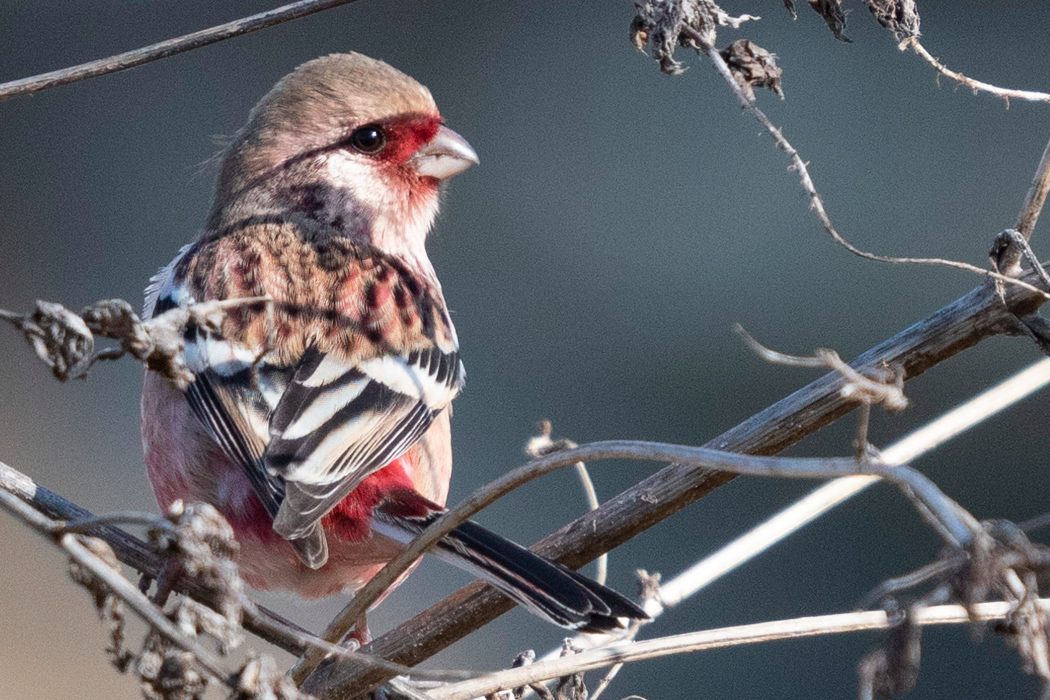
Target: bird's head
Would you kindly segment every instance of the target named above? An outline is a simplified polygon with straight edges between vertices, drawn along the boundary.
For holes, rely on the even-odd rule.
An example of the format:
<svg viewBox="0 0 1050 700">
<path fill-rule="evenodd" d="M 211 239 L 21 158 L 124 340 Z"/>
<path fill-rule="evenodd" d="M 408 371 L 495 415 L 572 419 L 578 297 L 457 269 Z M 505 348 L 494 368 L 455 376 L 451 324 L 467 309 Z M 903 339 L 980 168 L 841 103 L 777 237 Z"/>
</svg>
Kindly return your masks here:
<svg viewBox="0 0 1050 700">
<path fill-rule="evenodd" d="M 480 161 L 466 140 L 444 125 L 431 94 L 423 85 L 383 62 L 353 53 L 331 55 L 306 62 L 280 80 L 252 111 L 249 119 L 225 155 L 208 229 L 214 232 L 262 217 L 285 217 L 314 222 L 322 235 L 345 235 L 412 259 L 425 258 L 423 242 L 437 212 L 439 183 Z"/>
</svg>

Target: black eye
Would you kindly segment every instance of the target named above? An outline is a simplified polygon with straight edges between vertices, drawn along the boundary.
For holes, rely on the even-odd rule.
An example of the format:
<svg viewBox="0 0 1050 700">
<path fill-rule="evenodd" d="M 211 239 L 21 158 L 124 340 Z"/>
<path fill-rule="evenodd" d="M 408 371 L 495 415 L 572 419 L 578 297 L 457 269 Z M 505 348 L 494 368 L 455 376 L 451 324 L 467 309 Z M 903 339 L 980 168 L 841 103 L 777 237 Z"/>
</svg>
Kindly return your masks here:
<svg viewBox="0 0 1050 700">
<path fill-rule="evenodd" d="M 350 145 L 356 150 L 362 153 L 370 155 L 375 154 L 382 150 L 386 144 L 386 138 L 381 128 L 375 125 L 368 125 L 359 128 L 352 132 L 349 139 Z"/>
</svg>

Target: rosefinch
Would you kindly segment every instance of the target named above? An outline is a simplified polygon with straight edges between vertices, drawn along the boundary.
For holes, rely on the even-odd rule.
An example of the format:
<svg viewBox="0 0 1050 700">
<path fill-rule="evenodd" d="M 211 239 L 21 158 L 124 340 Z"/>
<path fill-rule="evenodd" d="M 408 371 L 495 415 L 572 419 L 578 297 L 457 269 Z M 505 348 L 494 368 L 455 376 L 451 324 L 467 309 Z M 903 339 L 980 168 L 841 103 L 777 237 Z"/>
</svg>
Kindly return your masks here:
<svg viewBox="0 0 1050 700">
<path fill-rule="evenodd" d="M 259 102 L 225 154 L 206 231 L 155 277 L 146 294 L 145 316 L 194 301 L 270 296 L 271 302 L 248 303 L 229 312 L 217 333 L 190 326 L 185 333 L 185 358 L 196 378 L 183 393 L 152 373 L 146 375 L 142 399 L 143 439 L 150 480 L 162 509 L 177 499 L 210 502 L 229 520 L 241 545 L 240 565 L 247 582 L 259 589 L 290 589 L 310 598 L 359 589 L 406 543 L 443 512 L 452 465 L 449 424 L 450 405 L 465 381 L 457 338 L 424 243 L 438 209 L 440 183 L 479 161 L 465 139 L 445 127 L 428 89 L 386 64 L 355 53 L 314 59 L 285 77 Z M 435 553 L 488 580 L 525 607 L 561 626 L 590 631 L 612 629 L 646 614 L 623 596 L 469 522 L 438 543 Z"/>
</svg>

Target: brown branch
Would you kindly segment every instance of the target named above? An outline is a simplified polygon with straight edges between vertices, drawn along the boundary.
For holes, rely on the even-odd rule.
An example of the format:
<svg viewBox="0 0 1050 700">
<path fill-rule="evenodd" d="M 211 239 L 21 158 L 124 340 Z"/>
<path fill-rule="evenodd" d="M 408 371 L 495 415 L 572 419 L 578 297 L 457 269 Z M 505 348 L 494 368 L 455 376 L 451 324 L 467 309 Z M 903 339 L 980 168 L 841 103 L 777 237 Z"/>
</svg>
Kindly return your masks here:
<svg viewBox="0 0 1050 700">
<path fill-rule="evenodd" d="M 877 610 L 826 615 L 774 621 L 692 632 L 638 642 L 624 641 L 579 653 L 490 674 L 457 684 L 433 689 L 428 694 L 435 700 L 466 700 L 477 697 L 488 697 L 499 691 L 622 663 L 651 659 L 674 654 L 692 653 L 734 646 L 831 634 L 837 634 L 890 628 L 893 624 L 885 611 Z M 996 601 L 976 604 L 969 609 L 961 605 L 943 605 L 917 609 L 916 623 L 923 626 L 968 623 L 1007 619 L 1016 614 L 1018 606 L 1015 601 Z M 1050 609 L 1050 598 L 1031 601 L 1030 607 L 1042 611 Z"/>
<path fill-rule="evenodd" d="M 87 510 L 38 484 L 23 474 L 0 461 L 0 498 L 7 494 L 17 497 L 35 516 L 26 515 L 26 511 L 20 511 L 19 516 L 38 529 L 53 528 L 56 521 L 60 522 L 62 532 L 74 532 L 99 538 L 108 543 L 120 561 L 143 574 L 155 577 L 162 571 L 162 562 L 145 542 L 110 524 L 123 518 L 97 517 Z M 405 675 L 436 680 L 461 680 L 474 674 L 458 671 L 417 671 L 328 643 L 264 607 L 248 599 L 243 602 L 244 628 L 261 639 L 297 656 L 314 647 L 328 654 L 358 659 L 366 665 L 376 664 L 394 675 Z M 178 590 L 207 605 L 214 606 L 215 602 L 209 592 L 186 581 L 178 581 Z M 72 528 L 66 527 L 67 523 L 73 524 Z"/>
<path fill-rule="evenodd" d="M 532 550 L 576 568 L 658 523 L 734 478 L 729 474 L 674 463 L 538 542 Z M 1035 311 L 1045 301 L 1043 296 L 1015 286 L 1006 289 L 1004 306 L 992 285 L 985 284 L 855 359 L 850 366 L 862 373 L 878 370 L 888 364 L 901 367 L 906 381 L 987 338 L 1015 332 L 1014 313 L 1021 315 Z M 705 445 L 720 450 L 766 455 L 775 454 L 851 411 L 857 404 L 840 395 L 846 381 L 837 371 L 826 375 L 747 420 Z M 473 583 L 366 646 L 364 650 L 410 667 L 422 661 L 511 609 L 513 603 L 483 583 Z M 321 692 L 325 698 L 349 698 L 364 694 L 391 676 L 352 664 L 324 663 L 302 688 L 310 692 Z M 1024 280 L 1035 283 L 1035 273 L 1026 273 Z"/>
<path fill-rule="evenodd" d="M 853 458 L 789 458 L 747 455 L 701 447 L 642 441 L 610 440 L 575 446 L 545 455 L 502 476 L 477 490 L 469 497 L 443 514 L 432 523 L 357 592 L 350 604 L 343 609 L 324 634 L 328 642 L 338 641 L 413 564 L 422 555 L 439 540 L 476 513 L 532 480 L 582 461 L 625 459 L 656 461 L 740 474 L 786 478 L 827 479 L 859 475 L 878 476 L 898 485 L 950 544 L 966 546 L 980 530 L 979 523 L 949 499 L 923 475 L 905 465 L 889 466 L 873 460 L 859 461 Z M 297 681 L 301 680 L 324 659 L 324 652 L 315 648 L 306 654 L 293 674 Z"/>
<path fill-rule="evenodd" d="M 0 99 L 31 93 L 125 70 L 232 38 L 353 2 L 357 0 L 301 0 L 278 8 L 106 58 L 42 74 L 0 84 Z"/>
</svg>

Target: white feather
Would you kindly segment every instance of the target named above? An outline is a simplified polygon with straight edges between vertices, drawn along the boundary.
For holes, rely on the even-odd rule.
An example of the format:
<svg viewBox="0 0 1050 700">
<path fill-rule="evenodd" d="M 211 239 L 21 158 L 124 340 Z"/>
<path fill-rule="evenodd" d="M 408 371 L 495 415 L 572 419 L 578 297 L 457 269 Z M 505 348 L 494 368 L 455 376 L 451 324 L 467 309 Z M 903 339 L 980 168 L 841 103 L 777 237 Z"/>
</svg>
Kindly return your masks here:
<svg viewBox="0 0 1050 700">
<path fill-rule="evenodd" d="M 362 378 L 334 390 L 320 391 L 311 398 L 310 405 L 282 432 L 280 437 L 285 440 L 292 440 L 301 438 L 321 428 L 336 413 L 360 395 L 369 383 L 368 379 Z M 307 387 L 311 385 L 304 383 Z M 346 369 L 344 365 L 344 374 Z"/>
<path fill-rule="evenodd" d="M 359 368 L 366 375 L 400 393 L 422 401 L 429 409 L 438 410 L 448 405 L 456 395 L 457 389 L 449 386 L 444 382 L 438 382 L 435 377 L 417 365 L 408 363 L 403 357 L 388 355 L 361 362 Z"/>
<path fill-rule="evenodd" d="M 162 268 L 152 277 L 145 291 L 145 298 L 143 312 L 143 319 L 152 318 L 157 302 L 160 298 L 172 297 L 179 306 L 186 301 L 184 290 L 175 288 L 174 281 L 175 267 L 194 244 L 187 244 L 181 248 L 173 260 L 166 266 Z"/>
<path fill-rule="evenodd" d="M 374 441 L 383 438 L 383 433 L 375 428 L 389 420 L 387 416 L 369 411 L 361 415 L 332 431 L 321 441 L 305 460 L 297 463 L 281 475 L 287 480 L 314 485 L 335 483 L 346 476 L 345 471 L 332 469 L 349 446 L 364 447 L 361 441 L 370 438 Z"/>
</svg>

